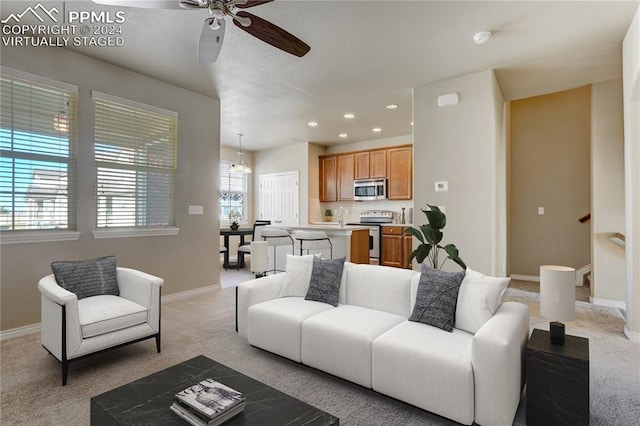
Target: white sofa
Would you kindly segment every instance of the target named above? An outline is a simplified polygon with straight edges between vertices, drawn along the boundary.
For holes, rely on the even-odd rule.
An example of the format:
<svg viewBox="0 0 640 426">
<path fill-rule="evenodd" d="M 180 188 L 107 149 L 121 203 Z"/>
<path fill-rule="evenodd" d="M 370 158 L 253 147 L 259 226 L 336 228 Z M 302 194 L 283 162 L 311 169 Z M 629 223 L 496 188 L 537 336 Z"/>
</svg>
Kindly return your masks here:
<svg viewBox="0 0 640 426">
<path fill-rule="evenodd" d="M 345 263 L 339 294 L 339 306 L 306 300 L 302 297 L 279 297 L 287 273 L 277 274 L 246 282 L 238 287 L 238 332 L 252 345 L 340 377 L 463 424 L 497 425 L 512 425 L 524 384 L 524 352 L 529 333 L 529 313 L 527 305 L 511 302 L 503 303 L 475 334 L 454 328 L 451 333 L 429 325 L 408 321 L 415 303 L 420 274 L 416 271 L 372 265 L 357 265 Z"/>
</svg>

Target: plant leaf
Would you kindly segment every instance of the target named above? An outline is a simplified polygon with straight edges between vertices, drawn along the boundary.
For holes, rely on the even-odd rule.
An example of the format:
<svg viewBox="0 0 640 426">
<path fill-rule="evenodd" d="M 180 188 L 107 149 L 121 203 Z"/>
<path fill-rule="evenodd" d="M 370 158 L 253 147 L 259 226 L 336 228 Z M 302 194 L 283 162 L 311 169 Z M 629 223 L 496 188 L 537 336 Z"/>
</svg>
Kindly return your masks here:
<svg viewBox="0 0 640 426">
<path fill-rule="evenodd" d="M 466 265 L 459 256 L 459 251 L 455 245 L 453 244 L 448 244 L 442 248 L 445 250 L 449 257 L 451 259 L 462 268 L 466 270 Z"/>
<path fill-rule="evenodd" d="M 446 226 L 446 217 L 437 206 L 433 205 L 428 205 L 431 210 L 422 210 L 425 214 L 432 228 L 440 230 Z"/>
<path fill-rule="evenodd" d="M 424 260 L 428 255 L 430 251 L 432 246 L 428 244 L 420 244 L 411 254 L 409 258 L 409 262 L 415 258 L 418 263 L 423 263 Z"/>
<path fill-rule="evenodd" d="M 431 228 L 430 226 L 424 226 L 426 227 L 422 230 L 425 235 L 427 241 L 431 244 L 435 246 L 437 246 L 440 241 L 441 241 L 443 237 L 443 233 L 438 229 Z"/>
<path fill-rule="evenodd" d="M 405 231 L 406 234 L 410 234 L 417 238 L 420 242 L 421 243 L 425 243 L 422 233 L 417 229 L 412 227 L 410 228 L 406 228 Z"/>
</svg>

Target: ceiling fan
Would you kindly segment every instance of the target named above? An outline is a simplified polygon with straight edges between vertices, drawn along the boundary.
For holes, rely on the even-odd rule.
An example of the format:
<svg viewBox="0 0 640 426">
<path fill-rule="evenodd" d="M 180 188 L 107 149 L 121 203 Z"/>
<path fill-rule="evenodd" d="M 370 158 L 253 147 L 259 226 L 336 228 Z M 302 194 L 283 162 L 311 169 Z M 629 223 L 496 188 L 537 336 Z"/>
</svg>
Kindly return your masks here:
<svg viewBox="0 0 640 426">
<path fill-rule="evenodd" d="M 225 27 L 225 17 L 229 16 L 237 27 L 265 42 L 288 53 L 300 57 L 304 56 L 311 49 L 308 45 L 290 33 L 270 22 L 243 10 L 235 10 L 249 8 L 273 1 L 274 0 L 91 0 L 95 3 L 116 6 L 165 9 L 208 9 L 210 16 L 204 20 L 198 46 L 198 61 L 202 63 L 214 63 L 220 51 L 224 37 Z"/>
</svg>

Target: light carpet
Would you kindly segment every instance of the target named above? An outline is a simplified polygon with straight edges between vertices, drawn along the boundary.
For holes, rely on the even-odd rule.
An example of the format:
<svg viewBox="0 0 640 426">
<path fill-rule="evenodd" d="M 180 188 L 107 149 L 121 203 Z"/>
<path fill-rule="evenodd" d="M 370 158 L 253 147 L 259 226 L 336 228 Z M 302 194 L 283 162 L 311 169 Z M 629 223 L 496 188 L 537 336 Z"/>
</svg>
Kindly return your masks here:
<svg viewBox="0 0 640 426">
<path fill-rule="evenodd" d="M 6 340 L 1 343 L 1 391 L 0 424 L 8 425 L 88 425 L 91 397 L 201 354 L 209 357 L 321 409 L 339 417 L 342 425 L 454 425 L 451 421 L 335 377 L 252 347 L 234 331 L 234 288 L 215 288 L 207 293 L 163 303 L 163 346 L 161 354 L 156 354 L 154 341 L 150 340 L 94 356 L 71 365 L 68 386 L 61 387 L 60 364 L 41 347 L 39 333 Z M 640 417 L 640 344 L 629 342 L 622 333 L 624 322 L 617 310 L 577 302 L 577 320 L 567 324 L 567 333 L 590 338 L 591 374 L 591 425 L 635 425 Z M 537 295 L 515 289 L 508 289 L 504 300 L 515 300 L 530 304 L 532 328 L 548 329 L 548 323 L 540 318 Z M 525 399 L 523 395 L 514 424 L 525 425 Z"/>
</svg>

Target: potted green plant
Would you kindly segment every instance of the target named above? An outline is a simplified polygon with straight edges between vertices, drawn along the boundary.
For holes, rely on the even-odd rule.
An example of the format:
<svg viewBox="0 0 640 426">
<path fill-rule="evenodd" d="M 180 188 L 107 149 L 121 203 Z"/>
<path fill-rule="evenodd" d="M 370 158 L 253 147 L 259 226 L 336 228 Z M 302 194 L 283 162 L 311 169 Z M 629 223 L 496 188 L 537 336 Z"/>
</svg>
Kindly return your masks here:
<svg viewBox="0 0 640 426">
<path fill-rule="evenodd" d="M 463 260 L 459 257 L 459 252 L 454 244 L 440 245 L 443 237 L 442 229 L 446 226 L 446 215 L 436 206 L 427 204 L 429 210 L 421 209 L 426 216 L 428 223 L 417 228 L 407 228 L 405 232 L 414 236 L 420 243 L 416 249 L 410 255 L 408 261 L 408 267 L 415 258 L 418 263 L 422 263 L 426 261 L 428 265 L 436 269 L 441 269 L 445 262 L 450 259 L 460 266 L 462 269 L 466 269 L 466 265 Z M 440 255 L 440 250 L 444 250 L 447 256 L 443 258 Z"/>
<path fill-rule="evenodd" d="M 333 210 L 329 209 L 326 209 L 324 213 L 324 218 L 325 222 L 331 222 L 333 219 Z"/>
</svg>

